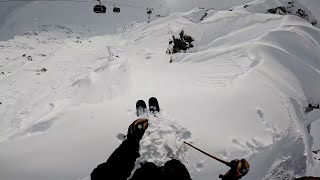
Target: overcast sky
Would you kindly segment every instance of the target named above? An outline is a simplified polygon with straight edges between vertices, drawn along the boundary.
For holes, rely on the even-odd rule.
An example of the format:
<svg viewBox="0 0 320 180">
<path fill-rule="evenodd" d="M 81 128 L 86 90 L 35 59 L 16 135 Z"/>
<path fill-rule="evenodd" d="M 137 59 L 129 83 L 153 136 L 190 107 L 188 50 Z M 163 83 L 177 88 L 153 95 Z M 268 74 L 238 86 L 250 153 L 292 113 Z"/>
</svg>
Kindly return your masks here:
<svg viewBox="0 0 320 180">
<path fill-rule="evenodd" d="M 71 24 L 96 26 L 95 30 L 100 28 L 102 33 L 107 33 L 114 32 L 118 28 L 133 21 L 141 22 L 142 21 L 147 21 L 146 7 L 153 7 L 154 9 L 153 17 L 158 14 L 167 16 L 168 12 L 185 11 L 198 7 L 213 8 L 219 10 L 224 9 L 228 9 L 233 6 L 243 4 L 253 0 L 109 0 L 102 0 L 102 3 L 107 6 L 107 14 L 97 14 L 93 13 L 93 6 L 99 2 L 92 0 L 41 0 L 37 1 L 23 0 L 19 0 L 19 2 L 12 0 L 8 2 L 1 2 L 2 1 L 7 1 L 9 0 L 0 0 L 0 35 L 0 40 L 5 40 L 13 37 L 13 36 L 36 28 L 40 25 L 45 25 L 60 24 L 58 25 Z M 117 14 L 113 13 L 112 11 L 114 3 L 121 8 L 121 13 Z"/>
</svg>

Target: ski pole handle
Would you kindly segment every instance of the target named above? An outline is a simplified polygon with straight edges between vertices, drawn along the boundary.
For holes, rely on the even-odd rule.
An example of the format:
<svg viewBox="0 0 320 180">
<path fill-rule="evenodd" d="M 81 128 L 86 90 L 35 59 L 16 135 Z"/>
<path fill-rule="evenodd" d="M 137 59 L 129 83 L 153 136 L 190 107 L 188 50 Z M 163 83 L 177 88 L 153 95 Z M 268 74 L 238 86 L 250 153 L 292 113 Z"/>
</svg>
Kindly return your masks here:
<svg viewBox="0 0 320 180">
<path fill-rule="evenodd" d="M 222 163 L 228 166 L 230 166 L 230 163 L 223 160 L 207 153 L 196 147 L 184 141 L 184 143 L 199 151 L 204 154 Z"/>
</svg>

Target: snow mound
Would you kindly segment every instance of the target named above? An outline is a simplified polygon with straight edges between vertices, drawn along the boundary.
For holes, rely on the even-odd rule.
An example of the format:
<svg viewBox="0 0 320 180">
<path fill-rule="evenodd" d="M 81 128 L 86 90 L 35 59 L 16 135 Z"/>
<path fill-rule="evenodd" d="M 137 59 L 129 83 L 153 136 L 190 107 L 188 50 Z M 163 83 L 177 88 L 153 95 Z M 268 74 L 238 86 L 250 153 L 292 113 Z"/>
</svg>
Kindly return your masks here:
<svg viewBox="0 0 320 180">
<path fill-rule="evenodd" d="M 317 20 L 309 10 L 301 4 L 295 0 L 257 0 L 243 6 L 239 6 L 231 9 L 235 11 L 257 13 L 275 14 L 282 15 L 294 15 L 302 18 L 309 22 L 313 25 L 315 26 L 317 24 Z"/>
<path fill-rule="evenodd" d="M 186 14 L 181 17 L 187 19 L 195 23 L 198 23 L 205 19 L 208 15 L 210 15 L 215 12 L 216 12 L 216 11 L 212 9 L 196 8 L 194 9 L 189 12 L 185 13 Z"/>
<path fill-rule="evenodd" d="M 193 68 L 193 78 L 216 87 L 232 87 L 234 83 L 244 78 L 247 79 L 249 74 L 257 76 L 257 80 L 267 84 L 274 89 L 278 89 L 280 94 L 284 93 L 288 98 L 284 104 L 289 107 L 287 111 L 290 117 L 287 126 L 281 123 L 264 119 L 263 109 L 256 111 L 272 138 L 271 144 L 267 145 L 260 138 L 245 142 L 240 142 L 236 139 L 233 140 L 236 146 L 246 149 L 251 149 L 253 154 L 245 152 L 252 165 L 253 174 L 248 174 L 248 179 L 271 179 L 292 178 L 302 176 L 306 174 L 319 174 L 314 172 L 315 167 L 319 167 L 318 162 L 314 157 L 313 149 L 317 149 L 318 145 L 313 148 L 312 136 L 308 128 L 315 126 L 310 123 L 315 121 L 310 121 L 303 111 L 309 103 L 318 104 L 320 100 L 319 91 L 320 83 L 318 51 L 319 47 L 319 30 L 299 18 L 292 16 L 282 17 L 258 14 L 252 15 L 241 13 L 218 12 L 199 23 L 182 28 L 186 33 L 195 38 L 194 47 L 185 53 L 176 54 L 171 57 L 173 63 L 182 66 L 192 63 Z M 214 67 L 215 71 L 214 77 L 206 76 Z M 230 70 L 230 63 L 239 68 Z M 202 68 L 194 68 L 199 65 Z M 303 95 L 298 97 L 296 93 Z M 254 162 L 258 160 L 261 164 Z"/>
</svg>

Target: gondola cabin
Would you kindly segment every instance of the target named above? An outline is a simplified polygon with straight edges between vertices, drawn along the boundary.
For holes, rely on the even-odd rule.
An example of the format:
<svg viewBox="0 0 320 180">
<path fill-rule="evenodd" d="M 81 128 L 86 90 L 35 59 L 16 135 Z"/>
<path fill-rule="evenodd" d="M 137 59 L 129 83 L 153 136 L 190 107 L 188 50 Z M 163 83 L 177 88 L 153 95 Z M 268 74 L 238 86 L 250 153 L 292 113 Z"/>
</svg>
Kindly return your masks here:
<svg viewBox="0 0 320 180">
<path fill-rule="evenodd" d="M 94 10 L 95 13 L 106 13 L 106 7 L 105 6 L 100 4 L 101 5 L 95 5 L 93 10 Z"/>
<path fill-rule="evenodd" d="M 120 13 L 120 8 L 118 7 L 114 7 L 113 10 L 114 13 Z"/>
</svg>

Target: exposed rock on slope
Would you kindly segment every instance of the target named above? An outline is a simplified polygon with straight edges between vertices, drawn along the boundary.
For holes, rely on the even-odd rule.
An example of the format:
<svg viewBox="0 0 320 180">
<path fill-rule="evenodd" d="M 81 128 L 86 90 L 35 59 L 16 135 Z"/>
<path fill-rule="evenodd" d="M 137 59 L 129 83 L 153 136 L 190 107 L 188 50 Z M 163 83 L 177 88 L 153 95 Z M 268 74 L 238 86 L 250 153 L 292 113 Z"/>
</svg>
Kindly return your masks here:
<svg viewBox="0 0 320 180">
<path fill-rule="evenodd" d="M 295 0 L 257 0 L 253 2 L 243 6 L 239 6 L 232 9 L 232 10 L 237 11 L 248 11 L 252 13 L 264 13 L 269 14 L 288 15 L 294 15 L 302 18 L 314 25 L 318 24 L 316 19 L 308 9 L 301 4 Z"/>
</svg>

